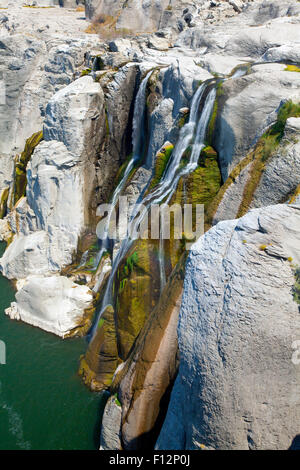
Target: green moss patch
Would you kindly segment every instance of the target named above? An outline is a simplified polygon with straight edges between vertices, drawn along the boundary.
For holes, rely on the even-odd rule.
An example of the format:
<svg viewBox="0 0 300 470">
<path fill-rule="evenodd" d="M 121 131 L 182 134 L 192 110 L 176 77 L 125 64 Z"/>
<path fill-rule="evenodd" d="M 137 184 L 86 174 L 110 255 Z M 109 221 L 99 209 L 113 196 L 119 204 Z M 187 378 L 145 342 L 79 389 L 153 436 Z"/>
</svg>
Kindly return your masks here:
<svg viewBox="0 0 300 470">
<path fill-rule="evenodd" d="M 27 182 L 26 173 L 27 166 L 34 151 L 37 146 L 41 141 L 43 139 L 43 135 L 42 131 L 34 134 L 28 139 L 27 139 L 24 150 L 21 155 L 21 156 L 16 158 L 15 167 L 15 176 L 14 199 L 14 205 L 18 202 L 21 197 L 25 196 Z"/>
<path fill-rule="evenodd" d="M 160 287 L 158 263 L 158 241 L 149 239 L 149 240 L 138 239 L 135 243 L 127 258 L 120 265 L 117 273 L 115 282 L 116 308 L 116 319 L 119 357 L 125 361 L 134 342 L 150 313 L 155 306 L 158 300 L 160 292 Z"/>
<path fill-rule="evenodd" d="M 0 219 L 3 219 L 7 213 L 7 205 L 9 193 L 9 188 L 4 188 L 1 193 L 0 200 Z"/>
<path fill-rule="evenodd" d="M 276 122 L 259 140 L 254 150 L 254 157 L 250 172 L 250 176 L 244 189 L 243 198 L 236 217 L 241 217 L 248 211 L 255 192 L 259 184 L 262 174 L 266 167 L 266 163 L 275 153 L 284 135 L 284 131 L 286 122 L 289 117 L 300 117 L 300 104 L 296 104 L 291 101 L 288 101 L 279 109 Z"/>
<path fill-rule="evenodd" d="M 99 391 L 104 389 L 108 389 L 111 383 L 113 375 L 118 365 L 118 355 L 116 334 L 114 318 L 114 309 L 110 306 L 108 306 L 99 321 L 97 331 L 93 339 L 89 345 L 85 356 L 81 358 L 80 364 L 79 373 L 83 378 L 84 382 L 93 390 Z"/>
<path fill-rule="evenodd" d="M 156 156 L 154 172 L 154 175 L 150 185 L 150 189 L 154 188 L 160 181 L 165 171 L 173 151 L 174 147 L 172 144 L 168 144 L 162 148 L 158 153 Z"/>
</svg>

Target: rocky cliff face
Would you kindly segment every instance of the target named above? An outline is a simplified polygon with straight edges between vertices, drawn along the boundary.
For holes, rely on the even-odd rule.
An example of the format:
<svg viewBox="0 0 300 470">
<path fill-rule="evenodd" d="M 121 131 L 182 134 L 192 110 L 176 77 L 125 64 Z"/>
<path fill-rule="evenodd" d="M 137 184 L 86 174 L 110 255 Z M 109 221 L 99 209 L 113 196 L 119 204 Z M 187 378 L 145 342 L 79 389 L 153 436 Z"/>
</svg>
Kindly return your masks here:
<svg viewBox="0 0 300 470">
<path fill-rule="evenodd" d="M 299 1 L 197 1 L 135 2 L 85 0 L 86 16 L 94 19 L 90 25 L 84 18 L 80 2 L 40 2 L 0 3 L 0 78 L 4 95 L 0 102 L 0 235 L 9 243 L 0 263 L 2 273 L 17 284 L 16 300 L 5 312 L 13 319 L 22 320 L 63 337 L 89 333 L 90 343 L 80 365 L 80 375 L 93 390 L 110 389 L 111 395 L 102 420 L 101 443 L 102 449 L 146 449 L 251 448 L 288 448 L 296 434 L 299 419 L 296 394 L 299 378 L 298 369 L 291 359 L 298 332 L 299 197 L 300 187 Z M 97 205 L 117 200 L 118 195 L 127 195 L 131 211 L 135 202 L 143 202 L 149 210 L 152 202 L 204 204 L 205 234 L 194 244 L 186 262 L 186 238 L 177 240 L 171 223 L 171 240 L 131 240 L 109 244 L 96 240 Z M 134 229 L 134 217 L 128 219 Z"/>
<path fill-rule="evenodd" d="M 188 259 L 178 330 L 180 357 L 180 368 L 172 394 L 167 416 L 157 444 L 159 449 L 199 449 L 203 447 L 220 449 L 288 449 L 299 432 L 299 414 L 298 391 L 300 378 L 299 368 L 293 361 L 293 344 L 299 336 L 299 306 L 292 295 L 295 282 L 295 268 L 299 263 L 300 232 L 299 207 L 282 205 L 252 210 L 241 219 L 221 222 L 194 245 Z"/>
</svg>

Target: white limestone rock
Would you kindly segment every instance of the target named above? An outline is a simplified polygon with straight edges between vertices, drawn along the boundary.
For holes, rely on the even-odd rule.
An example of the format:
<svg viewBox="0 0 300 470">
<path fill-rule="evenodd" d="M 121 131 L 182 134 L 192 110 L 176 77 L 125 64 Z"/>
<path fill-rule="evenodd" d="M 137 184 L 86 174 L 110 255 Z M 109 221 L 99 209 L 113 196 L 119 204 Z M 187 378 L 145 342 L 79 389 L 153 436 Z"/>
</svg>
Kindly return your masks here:
<svg viewBox="0 0 300 470">
<path fill-rule="evenodd" d="M 163 38 L 154 35 L 150 37 L 148 41 L 148 47 L 159 51 L 163 51 L 168 50 L 169 46 L 170 48 L 170 43 L 167 39 Z"/>
<path fill-rule="evenodd" d="M 288 139 L 291 135 L 296 135 L 299 140 L 300 138 L 300 118 L 299 118 L 292 117 L 287 119 L 285 129 L 285 135 Z"/>
<path fill-rule="evenodd" d="M 32 274 L 44 274 L 57 272 L 72 262 L 72 257 L 77 248 L 78 238 L 84 230 L 89 217 L 89 203 L 95 182 L 95 161 L 100 143 L 104 133 L 104 124 L 103 93 L 99 84 L 94 82 L 90 76 L 84 76 L 56 94 L 48 105 L 44 132 L 45 140 L 37 147 L 27 168 L 27 198 L 20 201 L 10 219 L 12 229 L 17 233 L 0 261 L 0 269 L 5 276 L 11 279 L 23 279 Z"/>
<path fill-rule="evenodd" d="M 75 284 L 70 279 L 60 276 L 43 277 L 35 276 L 30 276 L 21 284 L 16 296 L 16 302 L 13 302 L 10 307 L 4 311 L 11 319 L 20 320 L 47 331 L 55 334 L 63 338 L 71 333 L 73 329 L 77 327 L 81 320 L 85 309 L 89 307 L 93 299 L 92 293 L 88 287 Z"/>
<path fill-rule="evenodd" d="M 200 56 L 198 60 L 200 65 L 211 73 L 225 75 L 229 75 L 237 66 L 241 66 L 242 64 L 247 62 L 249 59 L 228 55 L 209 53 L 202 56 Z"/>
<path fill-rule="evenodd" d="M 49 102 L 47 106 L 43 132 L 45 141 L 58 141 L 63 142 L 69 152 L 80 159 L 83 154 L 88 160 L 90 153 L 95 153 L 94 147 L 99 145 L 99 141 L 102 136 L 101 129 L 103 123 L 101 119 L 103 116 L 104 97 L 103 92 L 99 83 L 93 81 L 92 76 L 84 76 L 73 82 L 68 86 L 57 92 Z"/>
<path fill-rule="evenodd" d="M 200 449 L 204 447 L 220 449 L 288 449 L 300 431 L 300 405 L 299 401 L 300 371 L 294 342 L 300 340 L 300 323 L 299 306 L 293 298 L 293 287 L 295 283 L 294 267 L 300 264 L 300 208 L 295 206 L 277 205 L 251 211 L 241 219 L 221 222 L 210 230 L 193 245 L 187 263 L 184 290 L 178 329 L 180 356 L 180 369 L 172 394 L 168 412 L 157 445 L 157 449 Z"/>
</svg>

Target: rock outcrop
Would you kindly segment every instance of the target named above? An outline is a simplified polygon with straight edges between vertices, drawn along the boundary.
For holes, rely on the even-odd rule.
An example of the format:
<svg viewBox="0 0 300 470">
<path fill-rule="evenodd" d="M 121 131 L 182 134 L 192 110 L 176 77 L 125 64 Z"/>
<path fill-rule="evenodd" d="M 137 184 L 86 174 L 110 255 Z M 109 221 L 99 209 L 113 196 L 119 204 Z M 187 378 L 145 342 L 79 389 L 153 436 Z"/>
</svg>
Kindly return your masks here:
<svg viewBox="0 0 300 470">
<path fill-rule="evenodd" d="M 267 128 L 276 121 L 277 112 L 281 104 L 290 99 L 298 103 L 300 99 L 299 89 L 300 79 L 300 73 L 286 71 L 286 64 L 260 64 L 252 67 L 252 73 L 236 79 L 227 81 L 222 86 L 222 95 L 220 99 L 220 110 L 216 122 L 214 145 L 219 154 L 220 163 L 224 180 L 225 181 L 233 168 L 258 140 Z"/>
<path fill-rule="evenodd" d="M 23 150 L 27 139 L 42 128 L 47 103 L 55 93 L 69 84 L 80 75 L 80 71 L 90 66 L 87 60 L 87 52 L 95 48 L 99 42 L 97 37 L 74 31 L 74 21 L 78 20 L 81 14 L 67 11 L 57 19 L 56 9 L 20 8 L 10 6 L 8 11 L 4 10 L 0 14 L 1 48 L 0 80 L 3 87 L 0 94 L 4 96 L 0 103 L 0 191 L 10 186 L 13 178 L 13 171 L 14 157 Z M 45 16 L 44 10 L 48 11 Z"/>
<path fill-rule="evenodd" d="M 298 206 L 277 205 L 251 211 L 241 219 L 221 222 L 205 234 L 193 247 L 188 258 L 178 330 L 180 357 L 180 368 L 173 391 L 166 419 L 157 443 L 157 449 L 199 449 L 203 447 L 219 449 L 288 449 L 299 432 L 299 404 L 298 393 L 300 377 L 299 368 L 293 360 L 293 343 L 299 339 L 300 331 L 299 306 L 292 295 L 295 282 L 295 267 L 300 263 L 300 212 Z"/>
<path fill-rule="evenodd" d="M 298 174 L 299 158 L 299 117 L 291 117 L 281 123 L 277 122 L 259 139 L 258 143 L 248 154 L 233 170 L 213 203 L 211 221 L 214 225 L 219 221 L 238 217 L 245 214 L 249 208 L 260 207 L 289 201 L 291 196 L 295 193 L 300 182 Z M 285 120 L 289 111 L 300 117 L 300 105 L 287 102 L 279 109 L 278 117 L 286 111 Z M 275 129 L 281 127 L 280 131 Z"/>
<path fill-rule="evenodd" d="M 89 308 L 93 299 L 92 293 L 87 286 L 83 286 L 73 283 L 70 279 L 60 276 L 41 277 L 35 276 L 29 276 L 26 280 L 18 285 L 18 291 L 16 295 L 16 299 L 6 311 L 6 313 L 11 319 L 20 320 L 62 337 L 69 336 L 73 329 L 81 326 L 83 321 L 84 311 Z"/>
<path fill-rule="evenodd" d="M 54 95 L 47 108 L 44 129 L 44 141 L 37 147 L 27 168 L 27 181 L 26 200 L 21 200 L 10 216 L 11 224 L 16 234 L 1 261 L 1 269 L 4 275 L 12 279 L 23 279 L 37 271 L 44 274 L 56 272 L 71 263 L 73 254 L 78 244 L 78 238 L 83 232 L 89 221 L 89 209 L 96 177 L 94 165 L 104 132 L 104 99 L 101 87 L 89 77 L 82 77 Z"/>
</svg>

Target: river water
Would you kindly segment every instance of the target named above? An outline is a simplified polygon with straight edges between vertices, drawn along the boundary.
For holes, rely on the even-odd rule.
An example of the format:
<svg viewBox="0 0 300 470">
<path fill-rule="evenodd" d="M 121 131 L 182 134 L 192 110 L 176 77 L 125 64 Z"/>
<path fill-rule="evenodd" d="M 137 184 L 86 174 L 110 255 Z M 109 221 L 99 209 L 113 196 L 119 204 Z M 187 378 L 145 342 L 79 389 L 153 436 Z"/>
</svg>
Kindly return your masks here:
<svg viewBox="0 0 300 470">
<path fill-rule="evenodd" d="M 0 450 L 31 449 L 39 450 L 44 449 L 99 449 L 100 421 L 105 402 L 105 395 L 92 393 L 83 385 L 77 374 L 79 357 L 86 351 L 86 343 L 84 339 L 62 340 L 53 335 L 20 322 L 12 321 L 4 314 L 4 310 L 14 298 L 14 291 L 9 281 L 0 276 L 0 339 L 6 343 L 6 365 L 0 365 Z M 0 257 L 4 251 L 5 245 L 0 242 Z"/>
</svg>

